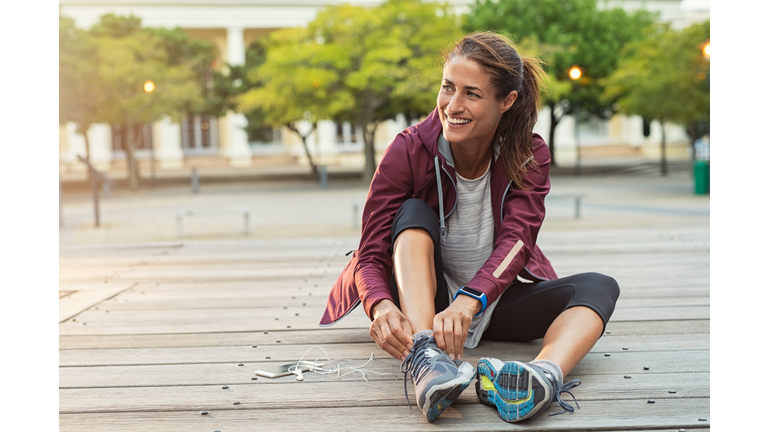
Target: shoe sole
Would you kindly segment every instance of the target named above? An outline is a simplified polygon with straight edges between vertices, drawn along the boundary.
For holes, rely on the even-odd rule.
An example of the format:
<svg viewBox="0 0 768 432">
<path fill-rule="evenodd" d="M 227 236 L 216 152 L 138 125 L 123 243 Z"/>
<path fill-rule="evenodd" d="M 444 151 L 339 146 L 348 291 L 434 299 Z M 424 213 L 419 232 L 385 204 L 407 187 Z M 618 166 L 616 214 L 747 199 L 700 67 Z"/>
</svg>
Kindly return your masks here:
<svg viewBox="0 0 768 432">
<path fill-rule="evenodd" d="M 427 418 L 428 422 L 433 422 L 446 409 L 450 406 L 469 385 L 475 376 L 476 372 L 474 368 L 468 362 L 463 362 L 459 368 L 460 375 L 453 380 L 449 381 L 438 386 L 433 386 L 429 391 L 425 397 L 425 404 L 422 409 Z"/>
<path fill-rule="evenodd" d="M 508 422 L 517 422 L 533 417 L 540 411 L 548 406 L 547 402 L 551 399 L 549 386 L 545 384 L 547 378 L 525 364 L 520 362 L 503 362 L 497 359 L 481 358 L 478 364 L 478 378 L 476 382 L 476 392 L 481 402 L 487 405 L 496 407 L 502 419 Z"/>
</svg>

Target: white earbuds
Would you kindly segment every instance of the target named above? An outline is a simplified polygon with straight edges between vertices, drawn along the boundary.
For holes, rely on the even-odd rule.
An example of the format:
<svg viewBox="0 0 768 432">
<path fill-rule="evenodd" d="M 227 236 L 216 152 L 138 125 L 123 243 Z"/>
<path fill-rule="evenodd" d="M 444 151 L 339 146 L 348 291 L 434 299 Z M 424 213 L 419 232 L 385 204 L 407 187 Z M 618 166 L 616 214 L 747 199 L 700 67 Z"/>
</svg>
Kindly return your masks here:
<svg viewBox="0 0 768 432">
<path fill-rule="evenodd" d="M 296 379 L 298 381 L 303 381 L 304 379 L 302 372 L 300 369 L 298 369 L 293 372 L 296 376 L 297 374 Z"/>
</svg>

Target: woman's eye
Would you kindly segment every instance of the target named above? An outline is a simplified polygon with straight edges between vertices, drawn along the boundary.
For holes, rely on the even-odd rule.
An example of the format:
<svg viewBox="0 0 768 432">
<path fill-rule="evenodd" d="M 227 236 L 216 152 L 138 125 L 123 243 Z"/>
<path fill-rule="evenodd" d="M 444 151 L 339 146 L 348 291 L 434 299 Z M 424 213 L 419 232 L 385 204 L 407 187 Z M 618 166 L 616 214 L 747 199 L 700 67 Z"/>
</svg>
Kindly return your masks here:
<svg viewBox="0 0 768 432">
<path fill-rule="evenodd" d="M 452 87 L 448 85 L 442 85 L 442 89 L 447 92 L 452 91 Z"/>
<path fill-rule="evenodd" d="M 473 97 L 478 97 L 478 95 L 472 92 L 467 92 L 467 95 Z"/>
</svg>

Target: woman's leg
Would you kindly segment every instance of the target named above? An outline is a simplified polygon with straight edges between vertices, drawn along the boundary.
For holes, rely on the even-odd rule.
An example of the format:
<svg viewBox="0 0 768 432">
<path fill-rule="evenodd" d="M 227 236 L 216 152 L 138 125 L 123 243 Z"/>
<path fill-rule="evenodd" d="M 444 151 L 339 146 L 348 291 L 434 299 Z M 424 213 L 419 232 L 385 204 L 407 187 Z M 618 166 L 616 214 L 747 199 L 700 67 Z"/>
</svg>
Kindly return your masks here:
<svg viewBox="0 0 768 432">
<path fill-rule="evenodd" d="M 558 279 L 530 284 L 524 283 L 515 283 L 506 290 L 494 311 L 491 321 L 482 339 L 505 341 L 528 341 L 544 337 L 541 351 L 535 360 L 548 360 L 557 364 L 563 372 L 563 377 L 567 376 L 591 349 L 602 334 L 611 315 L 619 294 L 619 287 L 614 279 L 598 273 L 584 273 Z"/>
<path fill-rule="evenodd" d="M 395 240 L 393 247 L 393 259 L 394 273 L 401 310 L 408 319 L 415 333 L 424 330 L 431 330 L 436 312 L 434 302 L 436 291 L 436 276 L 434 262 L 434 245 L 431 236 L 424 230 L 417 228 L 411 228 L 401 232 Z"/>
<path fill-rule="evenodd" d="M 603 330 L 603 320 L 594 310 L 584 306 L 575 306 L 562 312 L 550 326 L 543 339 L 542 349 L 535 360 L 548 360 L 554 362 L 560 367 L 565 378 L 573 369 L 586 355 L 590 351 L 602 334 Z"/>
<path fill-rule="evenodd" d="M 423 200 L 413 198 L 406 201 L 397 212 L 393 221 L 392 232 L 393 254 L 393 272 L 390 282 L 390 289 L 395 303 L 408 319 L 414 332 L 432 329 L 435 314 L 448 307 L 448 295 L 442 268 L 442 262 L 439 244 L 439 222 L 436 214 Z"/>
</svg>

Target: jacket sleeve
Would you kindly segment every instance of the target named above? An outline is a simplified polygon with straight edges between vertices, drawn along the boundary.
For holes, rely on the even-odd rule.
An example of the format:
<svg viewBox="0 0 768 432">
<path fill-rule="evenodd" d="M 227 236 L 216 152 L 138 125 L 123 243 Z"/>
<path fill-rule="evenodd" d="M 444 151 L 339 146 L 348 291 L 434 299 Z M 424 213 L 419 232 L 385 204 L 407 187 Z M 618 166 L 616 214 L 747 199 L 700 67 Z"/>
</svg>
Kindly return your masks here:
<svg viewBox="0 0 768 432">
<path fill-rule="evenodd" d="M 545 215 L 545 198 L 550 189 L 549 172 L 551 158 L 547 145 L 540 136 L 534 135 L 533 143 L 537 145 L 532 152 L 539 168 L 529 170 L 525 178 L 530 189 L 525 191 L 510 187 L 504 198 L 503 213 L 499 231 L 494 244 L 494 250 L 489 258 L 467 285 L 486 293 L 488 305 L 495 301 L 517 277 L 524 268 L 535 251 L 537 237 Z"/>
<path fill-rule="evenodd" d="M 392 252 L 391 229 L 395 215 L 402 204 L 413 195 L 413 172 L 410 165 L 411 160 L 406 143 L 414 138 L 410 135 L 401 132 L 388 147 L 373 177 L 363 212 L 361 240 L 358 250 L 359 259 L 355 274 L 355 284 L 366 314 L 372 319 L 372 309 L 375 304 L 384 299 L 392 299 L 389 282 L 392 271 Z"/>
</svg>

